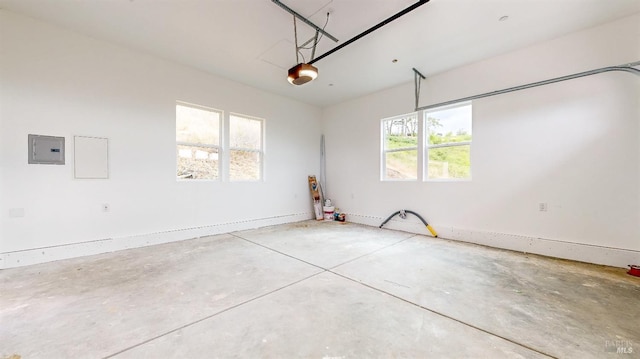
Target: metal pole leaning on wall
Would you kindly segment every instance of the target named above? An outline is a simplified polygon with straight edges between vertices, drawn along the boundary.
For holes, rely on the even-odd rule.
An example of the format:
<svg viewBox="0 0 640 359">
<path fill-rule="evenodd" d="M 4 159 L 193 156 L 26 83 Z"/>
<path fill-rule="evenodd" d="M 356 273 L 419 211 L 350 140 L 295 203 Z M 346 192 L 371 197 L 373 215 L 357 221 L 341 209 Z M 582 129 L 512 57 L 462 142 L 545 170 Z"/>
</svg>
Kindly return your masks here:
<svg viewBox="0 0 640 359">
<path fill-rule="evenodd" d="M 531 88 L 568 80 L 613 71 L 619 71 L 628 72 L 636 75 L 640 75 L 640 70 L 633 67 L 636 66 L 640 66 L 640 60 L 632 63 L 615 66 L 606 67 L 578 73 L 546 80 L 508 88 L 489 92 L 481 94 L 438 103 L 420 107 L 416 107 L 415 111 L 424 110 L 435 108 L 478 99 L 512 92 Z M 418 99 L 416 99 L 416 105 L 417 103 Z"/>
</svg>

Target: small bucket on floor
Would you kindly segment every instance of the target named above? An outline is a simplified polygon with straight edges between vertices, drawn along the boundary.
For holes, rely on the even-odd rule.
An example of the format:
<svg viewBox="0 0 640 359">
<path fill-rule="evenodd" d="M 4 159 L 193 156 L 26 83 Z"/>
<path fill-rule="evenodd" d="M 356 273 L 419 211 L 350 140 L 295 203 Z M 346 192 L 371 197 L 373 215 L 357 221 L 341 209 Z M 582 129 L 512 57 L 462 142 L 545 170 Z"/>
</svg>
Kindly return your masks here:
<svg viewBox="0 0 640 359">
<path fill-rule="evenodd" d="M 627 273 L 634 276 L 640 277 L 640 266 L 636 265 L 629 265 L 630 268 L 628 272 Z"/>
<path fill-rule="evenodd" d="M 324 215 L 324 219 L 329 221 L 333 220 L 335 207 L 333 206 L 325 206 L 323 207 Z"/>
</svg>

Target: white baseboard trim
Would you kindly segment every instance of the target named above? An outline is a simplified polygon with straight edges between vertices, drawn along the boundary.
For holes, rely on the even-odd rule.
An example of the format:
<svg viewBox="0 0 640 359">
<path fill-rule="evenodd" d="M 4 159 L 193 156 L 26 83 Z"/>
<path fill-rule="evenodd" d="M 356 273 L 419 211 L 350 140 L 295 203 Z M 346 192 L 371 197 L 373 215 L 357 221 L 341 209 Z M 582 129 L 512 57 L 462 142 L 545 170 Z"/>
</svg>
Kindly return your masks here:
<svg viewBox="0 0 640 359">
<path fill-rule="evenodd" d="M 502 233 L 480 231 L 440 225 L 433 225 L 440 238 L 483 245 L 491 247 L 509 250 L 583 262 L 625 268 L 629 265 L 640 263 L 640 251 L 627 249 L 615 248 L 550 239 Z M 386 224 L 383 228 L 398 230 L 416 234 L 431 235 L 420 220 L 409 215 L 406 220 L 395 217 Z M 379 227 L 386 218 L 354 214 L 347 214 L 347 221 L 367 225 Z"/>
<path fill-rule="evenodd" d="M 298 222 L 314 218 L 313 212 L 309 212 L 256 219 L 251 219 L 234 222 L 216 224 L 207 226 L 131 236 L 102 239 L 56 246 L 0 253 L 0 269 L 17 267 L 59 260 L 110 252 L 178 241 L 257 228 L 274 225 Z"/>
</svg>

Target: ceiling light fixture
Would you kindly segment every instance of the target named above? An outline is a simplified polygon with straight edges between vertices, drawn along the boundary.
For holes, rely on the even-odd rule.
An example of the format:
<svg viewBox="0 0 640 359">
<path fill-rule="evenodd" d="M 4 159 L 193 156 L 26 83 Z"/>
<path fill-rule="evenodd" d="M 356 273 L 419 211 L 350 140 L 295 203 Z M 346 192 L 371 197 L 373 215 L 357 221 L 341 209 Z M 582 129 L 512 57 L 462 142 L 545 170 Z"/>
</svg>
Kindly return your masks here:
<svg viewBox="0 0 640 359">
<path fill-rule="evenodd" d="M 304 63 L 301 63 L 288 70 L 288 79 L 289 83 L 296 85 L 301 85 L 311 81 L 315 79 L 318 75 L 318 69 L 312 65 Z"/>
<path fill-rule="evenodd" d="M 339 41 L 335 37 L 328 33 L 324 29 L 329 21 L 330 11 L 326 14 L 327 18 L 323 27 L 321 28 L 313 23 L 309 20 L 285 5 L 278 0 L 271 0 L 276 4 L 288 12 L 293 15 L 296 60 L 297 64 L 288 70 L 288 82 L 294 85 L 301 85 L 314 80 L 318 75 L 318 69 L 305 60 L 302 50 L 311 50 L 310 60 L 314 60 L 317 45 L 324 35 L 335 42 Z M 297 18 L 315 30 L 315 35 L 301 45 L 298 44 L 297 27 Z M 302 56 L 302 62 L 299 61 Z"/>
<path fill-rule="evenodd" d="M 298 45 L 297 29 L 296 22 L 296 14 L 294 12 L 293 18 L 295 43 L 296 59 L 297 65 L 288 70 L 288 82 L 294 85 L 302 85 L 315 79 L 318 74 L 317 68 L 305 62 L 298 62 L 301 55 L 304 61 L 304 56 L 301 51 L 303 49 L 310 49 L 305 46 L 312 42 L 311 52 L 311 61 L 315 56 L 316 47 L 319 41 L 319 34 L 322 29 L 324 33 L 324 29 L 316 28 L 315 36 L 308 40 L 303 45 Z M 329 13 L 327 13 L 327 22 L 324 24 L 328 23 Z"/>
</svg>

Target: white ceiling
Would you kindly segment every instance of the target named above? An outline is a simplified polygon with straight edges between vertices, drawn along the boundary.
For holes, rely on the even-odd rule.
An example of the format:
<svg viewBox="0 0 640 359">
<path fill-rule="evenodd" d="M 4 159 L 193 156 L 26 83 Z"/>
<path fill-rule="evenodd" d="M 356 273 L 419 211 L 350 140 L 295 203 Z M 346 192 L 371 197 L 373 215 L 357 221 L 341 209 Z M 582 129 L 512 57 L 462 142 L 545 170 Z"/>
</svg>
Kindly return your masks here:
<svg viewBox="0 0 640 359">
<path fill-rule="evenodd" d="M 87 35 L 143 51 L 214 74 L 318 106 L 326 106 L 413 80 L 413 66 L 427 76 L 599 24 L 640 12 L 640 0 L 433 0 L 391 23 L 315 63 L 319 70 L 319 79 L 301 86 L 290 85 L 286 79 L 287 69 L 296 64 L 292 16 L 270 0 L 0 0 L 0 8 L 50 22 Z M 324 25 L 327 11 L 331 13 L 326 31 L 340 40 L 337 44 L 325 37 L 319 42 L 316 57 L 416 2 L 412 0 L 280 0 L 285 4 L 320 26 Z M 299 42 L 309 39 L 314 33 L 310 27 L 298 21 Z M 508 21 L 497 21 L 503 15 L 509 15 Z M 310 53 L 304 54 L 308 62 Z"/>
</svg>

